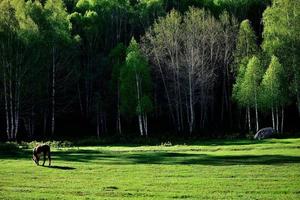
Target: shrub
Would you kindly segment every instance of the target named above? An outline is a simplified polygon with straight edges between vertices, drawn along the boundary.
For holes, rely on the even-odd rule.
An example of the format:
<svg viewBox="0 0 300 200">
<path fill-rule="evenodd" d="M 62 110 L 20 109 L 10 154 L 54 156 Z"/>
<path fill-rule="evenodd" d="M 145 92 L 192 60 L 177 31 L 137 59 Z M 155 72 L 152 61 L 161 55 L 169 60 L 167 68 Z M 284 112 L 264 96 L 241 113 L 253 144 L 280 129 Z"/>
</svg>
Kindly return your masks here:
<svg viewBox="0 0 300 200">
<path fill-rule="evenodd" d="M 19 145 L 17 143 L 13 142 L 6 142 L 4 143 L 0 143 L 0 153 L 5 152 L 12 152 L 19 151 Z"/>
</svg>

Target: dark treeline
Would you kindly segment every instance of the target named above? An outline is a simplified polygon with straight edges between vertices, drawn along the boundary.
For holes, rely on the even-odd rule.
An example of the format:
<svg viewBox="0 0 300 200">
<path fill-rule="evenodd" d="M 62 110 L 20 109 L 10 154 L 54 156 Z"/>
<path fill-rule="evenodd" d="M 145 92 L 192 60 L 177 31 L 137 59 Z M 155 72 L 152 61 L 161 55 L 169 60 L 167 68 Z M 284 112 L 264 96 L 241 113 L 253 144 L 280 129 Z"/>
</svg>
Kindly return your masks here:
<svg viewBox="0 0 300 200">
<path fill-rule="evenodd" d="M 99 137 L 117 135 L 139 135 L 160 136 L 165 135 L 214 137 L 225 136 L 226 133 L 256 131 L 259 127 L 272 126 L 279 132 L 299 130 L 300 75 L 299 64 L 299 14 L 299 5 L 296 0 L 275 0 L 273 4 L 270 0 L 151 0 L 0 0 L 0 106 L 1 110 L 0 121 L 1 138 L 5 140 L 95 136 Z"/>
</svg>

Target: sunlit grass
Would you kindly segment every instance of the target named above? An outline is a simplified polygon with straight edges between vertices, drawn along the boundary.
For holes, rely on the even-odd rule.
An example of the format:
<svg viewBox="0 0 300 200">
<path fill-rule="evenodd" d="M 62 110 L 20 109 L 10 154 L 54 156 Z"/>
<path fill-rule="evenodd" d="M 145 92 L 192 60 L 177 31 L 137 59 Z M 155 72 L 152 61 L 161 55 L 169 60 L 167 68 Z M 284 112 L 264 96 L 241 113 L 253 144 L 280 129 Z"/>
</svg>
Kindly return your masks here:
<svg viewBox="0 0 300 200">
<path fill-rule="evenodd" d="M 31 160 L 31 154 L 28 149 L 18 153 L 0 154 L 0 199 L 273 199 L 300 199 L 300 139 L 271 139 L 259 142 L 247 140 L 214 140 L 185 145 L 165 146 L 161 145 L 153 146 L 112 146 L 80 147 L 53 149 L 53 168 L 35 166 Z"/>
</svg>

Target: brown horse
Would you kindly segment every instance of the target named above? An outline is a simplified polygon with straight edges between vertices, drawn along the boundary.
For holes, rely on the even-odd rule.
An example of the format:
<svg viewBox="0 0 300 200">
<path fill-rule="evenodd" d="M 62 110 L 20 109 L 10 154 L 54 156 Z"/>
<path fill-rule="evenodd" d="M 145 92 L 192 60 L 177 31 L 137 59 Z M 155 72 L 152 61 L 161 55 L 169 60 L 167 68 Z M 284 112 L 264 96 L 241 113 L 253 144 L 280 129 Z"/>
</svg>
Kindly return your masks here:
<svg viewBox="0 0 300 200">
<path fill-rule="evenodd" d="M 41 154 L 43 153 L 44 160 L 43 163 L 43 167 L 44 165 L 46 160 L 46 156 L 48 156 L 49 162 L 49 167 L 51 164 L 51 159 L 50 150 L 50 146 L 47 144 L 41 144 L 37 146 L 33 149 L 33 155 L 32 159 L 38 166 L 39 164 L 39 162 Z"/>
</svg>

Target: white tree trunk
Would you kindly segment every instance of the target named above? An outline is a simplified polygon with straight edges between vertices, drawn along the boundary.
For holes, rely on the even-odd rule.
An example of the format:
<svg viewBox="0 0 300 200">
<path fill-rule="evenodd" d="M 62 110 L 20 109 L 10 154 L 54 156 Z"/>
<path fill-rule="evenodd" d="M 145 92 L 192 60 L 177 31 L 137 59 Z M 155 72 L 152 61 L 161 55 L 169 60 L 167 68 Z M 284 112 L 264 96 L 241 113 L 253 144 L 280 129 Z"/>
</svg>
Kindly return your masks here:
<svg viewBox="0 0 300 200">
<path fill-rule="evenodd" d="M 248 120 L 248 124 L 249 132 L 251 132 L 251 120 L 250 109 L 248 105 L 247 108 L 247 113 L 248 117 L 247 115 Z"/>
<path fill-rule="evenodd" d="M 7 92 L 7 88 L 6 75 L 6 71 L 5 68 L 3 74 L 4 86 L 3 84 L 4 88 L 4 95 L 5 107 L 6 123 L 6 132 L 8 140 L 11 140 L 10 133 L 10 129 L 9 116 L 8 107 Z"/>
<path fill-rule="evenodd" d="M 272 113 L 272 126 L 275 131 L 275 122 L 274 113 L 274 109 L 272 105 L 272 111 L 271 109 Z"/>
<path fill-rule="evenodd" d="M 189 73 L 189 101 L 190 115 L 189 130 L 190 135 L 191 135 L 193 131 L 194 121 L 194 115 L 193 102 L 193 98 L 192 83 L 191 73 Z"/>
<path fill-rule="evenodd" d="M 20 92 L 19 94 L 20 86 L 20 80 L 18 80 L 19 78 L 17 74 L 16 75 L 16 79 L 15 96 L 15 108 L 14 110 L 15 114 L 14 118 L 15 122 L 15 129 L 14 136 L 16 139 L 17 135 L 19 126 L 19 110 L 20 104 L 19 106 L 20 96 Z"/>
<path fill-rule="evenodd" d="M 278 112 L 278 108 L 276 105 L 276 132 L 279 132 L 279 119 Z"/>
<path fill-rule="evenodd" d="M 10 107 L 10 121 L 11 125 L 10 134 L 12 136 L 10 136 L 12 140 L 16 139 L 14 137 L 14 118 L 13 105 L 13 101 L 12 86 L 12 74 L 11 65 L 10 67 L 10 71 L 9 86 L 9 91 Z"/>
<path fill-rule="evenodd" d="M 258 113 L 257 96 L 256 91 L 255 89 L 255 108 L 256 122 L 256 132 L 259 130 L 259 126 Z"/>
<path fill-rule="evenodd" d="M 139 127 L 140 131 L 140 135 L 143 136 L 144 135 L 143 130 L 142 117 L 140 113 L 138 116 Z"/>
<path fill-rule="evenodd" d="M 144 112 L 143 117 L 143 123 L 145 136 L 148 136 L 148 132 L 147 121 L 147 116 Z"/>
<path fill-rule="evenodd" d="M 284 108 L 282 105 L 281 116 L 281 133 L 283 133 L 284 121 Z"/>
<path fill-rule="evenodd" d="M 137 72 L 136 74 L 136 82 L 137 98 L 138 106 L 141 106 L 140 87 L 139 78 Z M 140 135 L 142 136 L 144 135 L 143 130 L 143 122 L 142 115 L 140 112 L 138 115 L 139 128 L 140 130 Z"/>
</svg>

